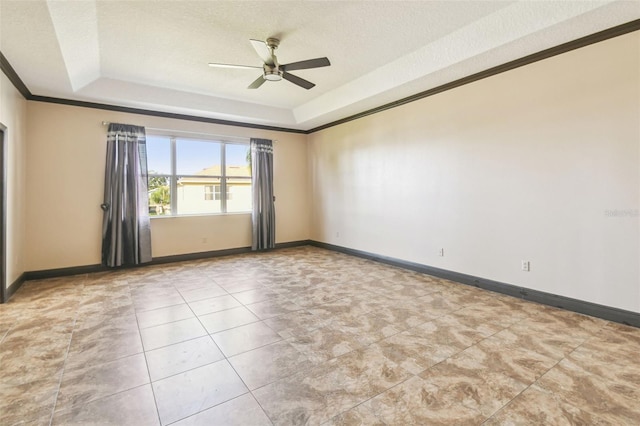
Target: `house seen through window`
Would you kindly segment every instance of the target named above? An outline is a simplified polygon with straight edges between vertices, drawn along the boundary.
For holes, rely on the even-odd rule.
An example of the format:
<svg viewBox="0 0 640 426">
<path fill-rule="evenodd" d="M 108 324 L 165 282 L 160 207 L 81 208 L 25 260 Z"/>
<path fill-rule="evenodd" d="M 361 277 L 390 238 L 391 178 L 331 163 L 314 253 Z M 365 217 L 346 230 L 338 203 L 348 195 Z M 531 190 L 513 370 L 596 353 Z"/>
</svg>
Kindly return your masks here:
<svg viewBox="0 0 640 426">
<path fill-rule="evenodd" d="M 250 148 L 248 143 L 241 143 L 160 135 L 147 134 L 148 189 L 149 193 L 149 212 L 151 216 L 190 215 L 241 212 L 251 211 L 251 177 Z"/>
</svg>

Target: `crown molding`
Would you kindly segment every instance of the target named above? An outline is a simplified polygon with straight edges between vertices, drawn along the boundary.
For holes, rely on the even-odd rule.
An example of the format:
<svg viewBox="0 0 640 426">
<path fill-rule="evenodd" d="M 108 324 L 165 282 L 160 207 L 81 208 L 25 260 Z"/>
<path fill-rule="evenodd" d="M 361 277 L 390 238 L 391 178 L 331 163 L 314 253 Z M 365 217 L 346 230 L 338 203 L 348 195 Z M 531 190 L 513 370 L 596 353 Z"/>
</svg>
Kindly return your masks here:
<svg viewBox="0 0 640 426">
<path fill-rule="evenodd" d="M 4 73 L 14 86 L 22 95 L 26 99 L 28 100 L 33 97 L 33 95 L 15 71 L 9 62 L 4 55 L 0 51 L 0 70 Z"/>
<path fill-rule="evenodd" d="M 596 43 L 640 30 L 640 19 L 626 23 L 538 52 L 488 69 L 454 81 L 378 107 L 356 114 L 308 130 L 306 134 L 309 134 L 352 121 L 434 95 L 471 83 L 527 65 Z"/>
</svg>

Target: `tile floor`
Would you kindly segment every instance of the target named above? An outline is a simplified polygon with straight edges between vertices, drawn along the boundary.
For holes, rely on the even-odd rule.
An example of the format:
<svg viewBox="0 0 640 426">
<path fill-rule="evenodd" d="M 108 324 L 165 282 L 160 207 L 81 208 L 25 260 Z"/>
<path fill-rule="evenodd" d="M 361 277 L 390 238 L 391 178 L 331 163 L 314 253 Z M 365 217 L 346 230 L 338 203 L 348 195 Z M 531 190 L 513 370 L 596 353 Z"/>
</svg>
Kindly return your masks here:
<svg viewBox="0 0 640 426">
<path fill-rule="evenodd" d="M 314 247 L 297 248 L 25 283 L 8 304 L 0 305 L 0 425 L 96 424 L 137 425 L 288 425 L 583 424 L 639 425 L 640 421 L 640 330 L 532 303 Z"/>
</svg>

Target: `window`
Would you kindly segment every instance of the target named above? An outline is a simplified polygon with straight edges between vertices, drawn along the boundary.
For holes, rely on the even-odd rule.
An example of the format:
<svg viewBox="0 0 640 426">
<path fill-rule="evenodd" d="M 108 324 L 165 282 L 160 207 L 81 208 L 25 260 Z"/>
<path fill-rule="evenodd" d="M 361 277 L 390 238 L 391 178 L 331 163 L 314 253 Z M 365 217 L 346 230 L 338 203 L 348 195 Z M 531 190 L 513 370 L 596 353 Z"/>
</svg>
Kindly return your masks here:
<svg viewBox="0 0 640 426">
<path fill-rule="evenodd" d="M 216 185 L 211 187 L 214 195 L 213 199 L 217 200 L 221 200 L 221 194 L 222 194 L 220 185 Z M 231 188 L 231 184 L 227 183 L 227 195 L 226 199 L 228 203 L 232 198 Z"/>
<path fill-rule="evenodd" d="M 208 201 L 214 200 L 214 186 L 212 185 L 205 185 L 204 188 L 204 198 L 207 202 Z"/>
<path fill-rule="evenodd" d="M 149 210 L 151 216 L 165 216 L 243 212 L 251 211 L 251 181 L 250 148 L 248 143 L 148 134 L 147 139 Z"/>
</svg>

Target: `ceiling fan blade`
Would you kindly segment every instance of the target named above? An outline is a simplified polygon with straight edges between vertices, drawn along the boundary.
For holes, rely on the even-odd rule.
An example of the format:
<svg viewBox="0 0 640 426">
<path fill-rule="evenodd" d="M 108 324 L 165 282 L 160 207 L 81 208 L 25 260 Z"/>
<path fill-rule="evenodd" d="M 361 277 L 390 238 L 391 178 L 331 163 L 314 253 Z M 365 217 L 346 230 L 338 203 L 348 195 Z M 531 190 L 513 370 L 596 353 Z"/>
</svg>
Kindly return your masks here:
<svg viewBox="0 0 640 426">
<path fill-rule="evenodd" d="M 245 69 L 260 69 L 263 68 L 258 66 L 238 65 L 230 64 L 216 63 L 211 63 L 207 64 L 211 67 L 222 68 Z"/>
<path fill-rule="evenodd" d="M 282 77 L 290 82 L 308 90 L 314 87 L 316 85 L 315 84 L 308 81 L 299 77 L 284 71 Z"/>
<path fill-rule="evenodd" d="M 265 81 L 265 80 L 262 74 L 260 76 L 246 88 L 251 89 L 256 89 L 260 87 Z"/>
<path fill-rule="evenodd" d="M 288 64 L 281 65 L 281 69 L 286 71 L 307 69 L 323 67 L 331 65 L 329 59 L 325 57 L 321 58 L 318 58 L 296 62 Z"/>
<path fill-rule="evenodd" d="M 255 50 L 260 57 L 264 62 L 266 64 L 270 66 L 274 66 L 274 62 L 271 50 L 266 43 L 266 42 L 258 40 L 251 39 L 250 41 Z"/>
</svg>

